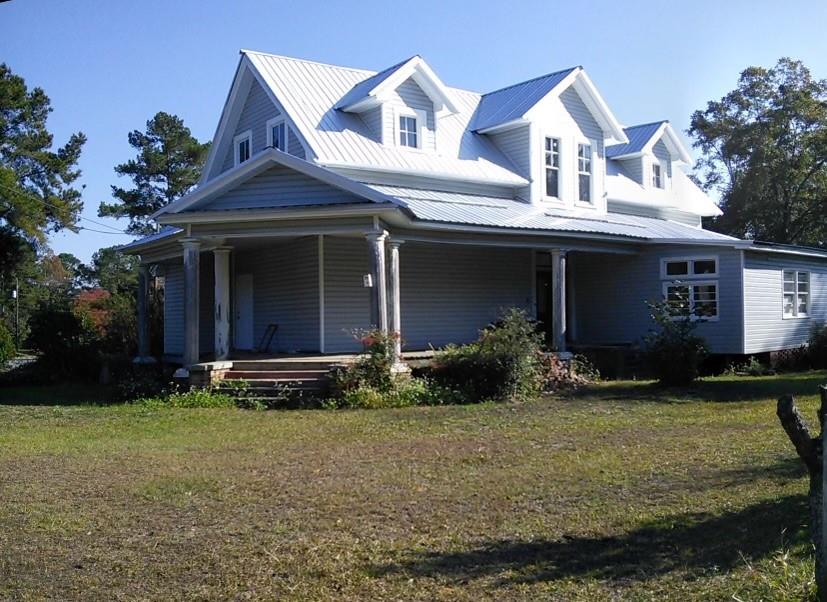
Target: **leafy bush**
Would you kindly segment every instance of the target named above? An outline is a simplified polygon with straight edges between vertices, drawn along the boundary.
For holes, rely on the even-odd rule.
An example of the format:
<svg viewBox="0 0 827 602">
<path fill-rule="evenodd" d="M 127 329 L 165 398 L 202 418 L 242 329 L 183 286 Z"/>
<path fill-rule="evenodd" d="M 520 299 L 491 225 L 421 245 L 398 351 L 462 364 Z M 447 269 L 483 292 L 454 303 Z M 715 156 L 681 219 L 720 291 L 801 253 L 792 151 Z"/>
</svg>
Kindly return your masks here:
<svg viewBox="0 0 827 602">
<path fill-rule="evenodd" d="M 97 345 L 99 341 L 98 334 L 91 318 L 86 312 L 72 311 L 68 303 L 64 304 L 54 300 L 47 300 L 41 302 L 30 318 L 30 341 L 33 347 L 41 353 L 40 364 L 52 378 L 66 378 L 86 380 L 94 380 L 98 375 L 100 366 Z"/>
<path fill-rule="evenodd" d="M 465 403 L 474 403 L 489 400 L 515 400 L 528 398 L 540 392 L 544 379 L 542 339 L 523 310 L 512 308 L 505 311 L 498 322 L 482 330 L 477 341 L 468 345 L 450 346 L 438 353 L 434 360 L 431 373 L 432 379 L 437 386 L 452 392 Z"/>
<path fill-rule="evenodd" d="M 153 408 L 167 407 L 174 408 L 227 408 L 236 406 L 236 399 L 232 395 L 209 388 L 196 388 L 183 391 L 176 390 L 164 395 L 137 399 L 134 403 Z"/>
<path fill-rule="evenodd" d="M 394 347 L 397 335 L 393 333 L 386 333 L 380 330 L 372 330 L 365 332 L 355 332 L 354 336 L 363 344 L 363 354 L 354 362 L 335 371 L 332 376 L 332 387 L 336 393 L 343 393 L 361 388 L 368 388 L 381 392 L 391 391 L 395 385 L 393 372 L 394 356 Z"/>
<path fill-rule="evenodd" d="M 13 337 L 2 321 L 0 321 L 0 367 L 2 367 L 11 359 L 15 356 L 16 348 Z"/>
<path fill-rule="evenodd" d="M 644 338 L 645 346 L 645 358 L 650 369 L 660 383 L 669 386 L 689 385 L 698 378 L 701 364 L 708 352 L 705 340 L 693 332 L 699 323 L 687 316 L 675 316 L 665 301 L 656 303 L 648 303 L 651 313 L 651 317 L 657 328 Z"/>
<path fill-rule="evenodd" d="M 168 388 L 170 380 L 160 364 L 152 365 L 138 365 L 128 362 L 128 364 L 115 370 L 114 379 L 114 397 L 120 401 L 131 401 L 136 399 L 157 397 L 163 395 Z"/>
<path fill-rule="evenodd" d="M 820 323 L 815 326 L 811 332 L 808 343 L 809 357 L 812 367 L 822 369 L 827 367 L 827 325 Z"/>
<path fill-rule="evenodd" d="M 770 368 L 761 363 L 761 361 L 755 356 L 750 356 L 745 362 L 741 363 L 736 362 L 727 367 L 724 373 L 728 375 L 741 376 L 762 376 L 774 373 Z"/>
</svg>

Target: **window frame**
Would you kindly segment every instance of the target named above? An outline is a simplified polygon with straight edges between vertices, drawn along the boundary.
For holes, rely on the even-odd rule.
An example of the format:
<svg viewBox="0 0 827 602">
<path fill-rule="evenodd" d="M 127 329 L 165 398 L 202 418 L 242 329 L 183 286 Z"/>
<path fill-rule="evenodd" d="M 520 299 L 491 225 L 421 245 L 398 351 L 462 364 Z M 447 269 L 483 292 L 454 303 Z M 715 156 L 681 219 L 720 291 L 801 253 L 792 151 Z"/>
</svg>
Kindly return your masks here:
<svg viewBox="0 0 827 602">
<path fill-rule="evenodd" d="M 660 258 L 660 279 L 679 280 L 692 280 L 716 278 L 720 278 L 720 264 L 718 255 L 701 255 L 697 256 L 665 257 Z M 712 273 L 694 274 L 694 263 L 701 261 L 715 261 L 715 271 Z M 678 275 L 667 273 L 667 263 L 687 262 L 687 273 Z"/>
<path fill-rule="evenodd" d="M 656 159 L 651 162 L 651 183 L 653 188 L 662 190 L 665 189 L 664 174 L 664 170 L 659 160 Z"/>
<path fill-rule="evenodd" d="M 674 279 L 662 281 L 662 297 L 664 301 L 668 301 L 668 291 L 670 287 L 686 287 L 689 291 L 688 299 L 689 303 L 689 319 L 693 321 L 704 321 L 715 322 L 720 320 L 721 309 L 720 306 L 720 280 L 687 280 Z M 715 289 L 715 315 L 711 316 L 700 316 L 695 313 L 695 288 L 701 286 L 713 286 Z M 672 320 L 686 319 L 685 315 L 670 316 Z"/>
<path fill-rule="evenodd" d="M 589 140 L 576 140 L 575 145 L 575 190 L 574 200 L 577 205 L 588 207 L 596 207 L 595 190 L 595 145 L 593 141 Z M 588 175 L 589 179 L 589 191 L 588 189 L 589 200 L 582 200 L 580 194 L 581 192 L 580 179 L 582 175 Z M 581 172 L 580 165 L 581 158 L 580 153 L 582 147 L 588 147 L 588 172 Z"/>
<path fill-rule="evenodd" d="M 393 126 L 394 145 L 398 148 L 410 151 L 423 151 L 424 134 L 427 129 L 427 113 L 421 110 L 409 107 L 395 107 L 394 112 L 394 128 Z M 408 117 L 416 120 L 416 126 L 417 146 L 409 146 L 401 144 L 401 128 L 400 117 Z"/>
<path fill-rule="evenodd" d="M 266 123 L 266 127 L 267 147 L 274 148 L 283 152 L 288 153 L 289 143 L 290 128 L 284 115 L 269 119 Z M 276 148 L 273 143 L 273 129 L 280 125 L 284 125 L 284 129 L 285 149 L 280 149 Z"/>
<path fill-rule="evenodd" d="M 247 130 L 235 136 L 233 140 L 234 166 L 237 166 L 251 159 L 253 154 L 252 149 L 252 130 Z M 244 140 L 248 140 L 248 155 L 246 159 L 240 161 L 240 151 L 239 146 Z"/>
<path fill-rule="evenodd" d="M 811 270 L 792 268 L 782 268 L 781 273 L 781 305 L 782 319 L 786 320 L 805 319 L 809 319 L 811 315 L 812 279 L 812 274 Z M 789 272 L 794 273 L 794 280 L 793 282 L 795 289 L 792 293 L 787 293 L 783 288 L 786 283 L 785 275 Z M 785 296 L 789 294 L 794 294 L 793 310 L 793 314 L 786 314 L 784 304 Z M 807 291 L 803 294 L 799 289 L 801 282 L 799 279 L 799 274 L 807 274 Z M 799 301 L 801 296 L 806 296 L 806 308 L 804 313 L 799 313 Z"/>
<path fill-rule="evenodd" d="M 544 135 L 542 145 L 542 155 L 543 159 L 542 163 L 543 173 L 543 187 L 544 197 L 550 201 L 561 202 L 563 199 L 563 176 L 562 161 L 563 157 L 562 148 L 562 138 L 558 136 L 548 135 Z M 547 171 L 554 168 L 557 172 L 557 195 L 549 195 L 547 185 Z M 557 149 L 556 153 L 557 163 L 556 167 L 550 167 L 546 162 L 547 154 L 551 153 L 554 157 L 554 150 L 550 151 L 546 149 L 546 143 L 550 140 L 557 143 Z"/>
</svg>

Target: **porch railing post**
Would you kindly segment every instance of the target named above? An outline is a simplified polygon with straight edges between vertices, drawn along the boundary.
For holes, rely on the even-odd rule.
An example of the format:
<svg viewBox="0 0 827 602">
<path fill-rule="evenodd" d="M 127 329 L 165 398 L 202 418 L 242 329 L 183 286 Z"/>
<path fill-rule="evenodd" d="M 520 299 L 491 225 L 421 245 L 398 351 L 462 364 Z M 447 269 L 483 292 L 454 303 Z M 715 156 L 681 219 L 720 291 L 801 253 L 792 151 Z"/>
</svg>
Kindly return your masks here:
<svg viewBox="0 0 827 602">
<path fill-rule="evenodd" d="M 383 232 L 370 232 L 366 235 L 369 245 L 370 268 L 373 282 L 371 293 L 372 298 L 371 309 L 371 319 L 372 325 L 383 331 L 387 332 L 388 328 L 387 309 L 387 292 L 385 260 L 385 241 L 387 234 Z"/>
<path fill-rule="evenodd" d="M 200 243 L 199 239 L 185 238 L 180 241 L 183 247 L 184 279 L 184 337 L 183 364 L 185 368 L 198 363 L 200 354 L 199 339 L 199 313 L 200 309 L 199 300 Z"/>
<path fill-rule="evenodd" d="M 230 259 L 231 247 L 216 247 L 214 251 L 214 272 L 215 276 L 214 295 L 214 313 L 215 325 L 214 332 L 215 360 L 225 360 L 229 355 L 230 341 Z"/>
<path fill-rule="evenodd" d="M 137 309 L 137 324 L 138 354 L 134 361 L 136 363 L 153 363 L 155 359 L 150 356 L 150 336 L 149 311 L 149 266 L 146 264 L 141 264 L 138 273 L 138 287 L 136 303 Z"/>
<path fill-rule="evenodd" d="M 396 239 L 389 240 L 390 254 L 390 271 L 389 275 L 390 305 L 390 312 L 391 330 L 395 337 L 394 352 L 395 358 L 397 362 L 401 360 L 401 307 L 400 284 L 400 268 L 399 247 L 404 241 Z"/>
<path fill-rule="evenodd" d="M 566 251 L 561 249 L 551 249 L 552 265 L 552 292 L 553 306 L 552 329 L 552 345 L 556 351 L 561 352 L 566 351 Z"/>
</svg>

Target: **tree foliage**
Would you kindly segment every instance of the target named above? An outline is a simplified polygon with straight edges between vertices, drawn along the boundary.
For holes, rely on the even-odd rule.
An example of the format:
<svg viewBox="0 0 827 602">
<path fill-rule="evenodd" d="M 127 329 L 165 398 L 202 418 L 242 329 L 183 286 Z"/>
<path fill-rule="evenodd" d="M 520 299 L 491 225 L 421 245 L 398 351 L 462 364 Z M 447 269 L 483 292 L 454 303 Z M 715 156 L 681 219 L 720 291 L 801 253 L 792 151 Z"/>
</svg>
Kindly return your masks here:
<svg viewBox="0 0 827 602">
<path fill-rule="evenodd" d="M 163 112 L 159 112 L 146 123 L 146 132 L 135 130 L 128 134 L 129 144 L 138 151 L 137 157 L 114 167 L 118 176 L 129 176 L 133 182 L 133 188 L 127 189 L 112 185 L 112 194 L 118 200 L 113 203 L 101 203 L 98 216 L 128 217 L 130 221 L 127 231 L 133 234 L 147 234 L 154 230 L 149 216 L 166 205 L 187 193 L 198 181 L 209 147 L 209 143 L 201 143 L 194 137 L 179 117 Z"/>
<path fill-rule="evenodd" d="M 827 245 L 827 81 L 814 79 L 802 62 L 782 57 L 773 68 L 750 67 L 741 73 L 737 88 L 693 114 L 689 133 L 702 154 L 696 170 L 705 189 L 720 191 L 723 215 L 710 224 L 713 229 L 740 237 L 792 244 Z"/>
<path fill-rule="evenodd" d="M 81 193 L 74 185 L 80 175 L 77 164 L 86 137 L 81 133 L 72 134 L 65 145 L 53 150 L 53 137 L 47 128 L 47 118 L 52 109 L 48 96 L 39 87 L 29 90 L 23 78 L 14 74 L 6 64 L 0 64 L 0 251 L 4 273 L 9 273 L 26 254 L 24 245 L 37 246 L 44 244 L 48 234 L 66 228 L 75 229 L 82 206 Z"/>
</svg>

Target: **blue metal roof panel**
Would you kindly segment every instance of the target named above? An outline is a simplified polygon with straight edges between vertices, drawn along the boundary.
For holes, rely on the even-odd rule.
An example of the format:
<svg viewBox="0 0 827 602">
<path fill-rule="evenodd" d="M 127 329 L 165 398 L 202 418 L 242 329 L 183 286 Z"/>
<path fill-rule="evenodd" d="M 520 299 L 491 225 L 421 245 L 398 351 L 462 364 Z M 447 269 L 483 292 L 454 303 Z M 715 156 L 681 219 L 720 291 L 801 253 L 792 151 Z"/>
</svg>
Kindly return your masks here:
<svg viewBox="0 0 827 602">
<path fill-rule="evenodd" d="M 651 123 L 627 127 L 624 131 L 629 139 L 629 143 L 608 146 L 605 151 L 608 158 L 641 152 L 665 121 L 660 121 Z"/>
<path fill-rule="evenodd" d="M 391 76 L 403 66 L 418 56 L 416 55 L 398 63 L 363 80 L 355 85 L 336 103 L 335 108 L 339 108 L 346 107 L 368 96 L 371 91 Z"/>
<path fill-rule="evenodd" d="M 472 129 L 477 131 L 497 126 L 520 118 L 578 67 L 576 67 L 552 73 L 485 94 L 481 98 Z"/>
<path fill-rule="evenodd" d="M 173 226 L 164 226 L 157 232 L 150 234 L 126 244 L 119 246 L 118 249 L 122 251 L 131 249 L 131 248 L 149 243 L 156 242 L 183 232 L 183 229 Z"/>
</svg>

